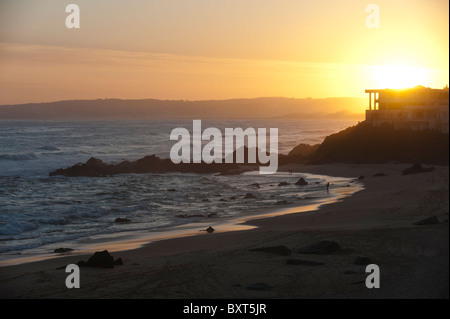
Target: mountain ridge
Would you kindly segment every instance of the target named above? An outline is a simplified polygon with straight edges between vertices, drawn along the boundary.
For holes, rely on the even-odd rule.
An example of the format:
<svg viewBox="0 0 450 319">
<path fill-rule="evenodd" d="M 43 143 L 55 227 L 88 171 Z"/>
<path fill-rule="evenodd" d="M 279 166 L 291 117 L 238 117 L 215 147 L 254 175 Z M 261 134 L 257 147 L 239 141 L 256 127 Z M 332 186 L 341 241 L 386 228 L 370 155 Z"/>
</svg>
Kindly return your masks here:
<svg viewBox="0 0 450 319">
<path fill-rule="evenodd" d="M 147 99 L 102 99 L 80 100 L 67 100 L 51 102 L 33 103 L 10 105 L 0 105 L 0 119 L 13 120 L 17 119 L 56 120 L 81 119 L 179 119 L 183 118 L 226 119 L 241 119 L 260 118 L 264 119 L 283 118 L 354 118 L 363 119 L 365 107 L 365 98 L 330 98 L 318 99 L 306 98 L 262 97 L 260 98 L 243 98 L 220 100 L 169 100 Z"/>
</svg>

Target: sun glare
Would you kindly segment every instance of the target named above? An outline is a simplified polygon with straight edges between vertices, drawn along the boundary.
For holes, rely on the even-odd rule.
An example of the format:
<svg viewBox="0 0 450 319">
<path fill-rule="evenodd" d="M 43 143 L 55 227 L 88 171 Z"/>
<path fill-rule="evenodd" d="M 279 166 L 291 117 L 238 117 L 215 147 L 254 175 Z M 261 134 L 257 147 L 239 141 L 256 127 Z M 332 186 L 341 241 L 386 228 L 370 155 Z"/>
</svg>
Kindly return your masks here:
<svg viewBox="0 0 450 319">
<path fill-rule="evenodd" d="M 429 74 L 429 70 L 422 68 L 415 67 L 407 65 L 382 65 L 373 67 L 373 72 L 374 82 L 381 88 L 389 88 L 398 89 L 414 87 L 418 85 L 424 85 L 425 87 L 428 80 Z"/>
</svg>

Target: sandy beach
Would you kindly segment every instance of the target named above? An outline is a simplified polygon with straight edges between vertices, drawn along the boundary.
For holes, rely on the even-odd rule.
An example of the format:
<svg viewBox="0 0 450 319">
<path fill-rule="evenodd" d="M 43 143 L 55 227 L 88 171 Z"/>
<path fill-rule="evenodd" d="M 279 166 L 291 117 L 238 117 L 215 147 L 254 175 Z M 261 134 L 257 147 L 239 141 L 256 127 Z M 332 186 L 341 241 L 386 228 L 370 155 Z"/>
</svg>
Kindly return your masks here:
<svg viewBox="0 0 450 319">
<path fill-rule="evenodd" d="M 121 257 L 124 264 L 110 269 L 81 267 L 81 289 L 67 289 L 65 285 L 66 272 L 59 267 L 85 259 L 89 256 L 70 256 L 0 268 L 0 298 L 148 298 L 152 299 L 171 298 L 283 298 L 287 299 L 302 298 L 449 298 L 449 283 L 448 166 L 436 166 L 434 171 L 410 175 L 400 173 L 411 164 L 353 165 L 347 164 L 329 164 L 324 165 L 292 165 L 281 168 L 298 172 L 357 178 L 363 176 L 364 189 L 336 203 L 324 205 L 315 211 L 247 221 L 256 228 L 248 230 L 211 233 L 204 232 L 194 236 L 157 241 L 138 249 L 112 252 L 114 258 Z M 365 284 L 365 266 L 353 264 L 357 257 L 367 257 L 380 267 L 380 289 L 368 289 Z M 298 254 L 298 250 L 307 245 L 324 240 L 337 242 L 341 249 L 327 254 Z M 291 253 L 282 255 L 252 249 L 285 246 Z M 418 221 L 435 215 L 440 223 L 428 225 L 413 225 Z M 267 289 L 247 289 L 257 283 L 264 283 Z M 307 261 L 312 263 L 288 264 L 287 260 Z M 379 172 L 385 175 L 375 177 Z"/>
</svg>

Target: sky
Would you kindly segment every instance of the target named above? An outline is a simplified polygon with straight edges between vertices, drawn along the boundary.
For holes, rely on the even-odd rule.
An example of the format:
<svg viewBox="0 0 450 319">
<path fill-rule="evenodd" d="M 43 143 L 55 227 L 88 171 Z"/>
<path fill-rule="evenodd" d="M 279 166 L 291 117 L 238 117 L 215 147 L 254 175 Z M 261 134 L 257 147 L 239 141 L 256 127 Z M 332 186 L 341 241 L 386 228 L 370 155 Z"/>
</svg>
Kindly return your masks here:
<svg viewBox="0 0 450 319">
<path fill-rule="evenodd" d="M 419 85 L 440 89 L 449 83 L 449 2 L 441 0 L 370 0 L 322 0 L 312 1 L 290 0 L 60 0 L 1 0 L 0 5 L 0 105 L 63 100 L 108 98 L 139 99 L 149 98 L 198 100 L 264 97 L 270 96 L 303 98 L 350 97 L 363 97 L 365 89 L 408 87 Z M 66 24 L 66 6 L 73 3 L 80 7 L 80 28 L 67 29 Z M 378 9 L 378 20 L 375 11 L 365 10 L 372 4 Z"/>
</svg>

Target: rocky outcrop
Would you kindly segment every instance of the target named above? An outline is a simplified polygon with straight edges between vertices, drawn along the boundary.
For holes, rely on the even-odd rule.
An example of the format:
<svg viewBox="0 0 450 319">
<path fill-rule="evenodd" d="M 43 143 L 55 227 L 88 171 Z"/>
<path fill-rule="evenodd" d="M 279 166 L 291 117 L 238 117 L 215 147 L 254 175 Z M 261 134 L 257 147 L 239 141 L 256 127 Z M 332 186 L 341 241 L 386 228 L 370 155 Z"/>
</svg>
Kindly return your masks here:
<svg viewBox="0 0 450 319">
<path fill-rule="evenodd" d="M 77 177 L 81 176 L 90 177 L 104 177 L 119 174 L 142 173 L 186 172 L 187 173 L 225 173 L 231 171 L 235 171 L 239 168 L 236 164 L 218 163 L 213 163 L 209 164 L 203 163 L 185 163 L 175 164 L 169 159 L 162 159 L 154 155 L 151 155 L 132 162 L 128 161 L 124 161 L 117 164 L 108 164 L 99 159 L 91 158 L 85 163 L 79 163 L 68 168 L 62 169 L 58 169 L 48 174 L 51 176 L 61 175 L 71 177 Z"/>
<path fill-rule="evenodd" d="M 350 163 L 383 163 L 395 161 L 405 163 L 418 162 L 448 165 L 449 159 L 449 134 L 442 133 L 434 130 L 413 131 L 404 129 L 395 129 L 391 126 L 385 125 L 378 127 L 372 127 L 369 123 L 363 122 L 362 123 L 326 137 L 316 152 L 309 157 L 310 163 L 329 163 L 333 162 Z"/>
</svg>

